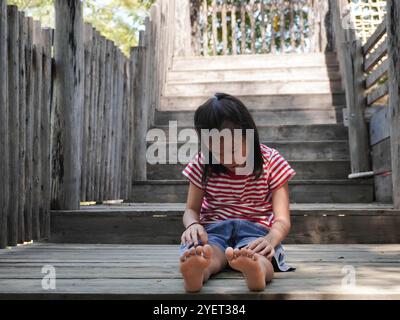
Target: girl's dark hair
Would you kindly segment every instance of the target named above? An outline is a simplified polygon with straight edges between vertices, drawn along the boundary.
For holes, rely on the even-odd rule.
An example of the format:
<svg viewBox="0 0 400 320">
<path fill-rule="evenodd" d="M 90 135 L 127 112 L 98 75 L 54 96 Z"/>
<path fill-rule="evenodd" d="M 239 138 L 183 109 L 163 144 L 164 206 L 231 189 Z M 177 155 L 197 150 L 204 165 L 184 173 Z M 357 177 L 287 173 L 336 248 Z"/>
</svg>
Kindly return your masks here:
<svg viewBox="0 0 400 320">
<path fill-rule="evenodd" d="M 254 165 L 253 174 L 257 180 L 263 172 L 263 158 L 260 145 L 258 131 L 254 121 L 249 111 L 243 103 L 237 98 L 228 94 L 222 93 L 216 93 L 213 97 L 209 99 L 196 110 L 194 117 L 194 125 L 200 141 L 201 133 L 201 129 L 216 129 L 220 131 L 225 128 L 234 129 L 242 129 L 245 136 L 246 132 L 246 129 L 254 129 L 254 147 L 249 149 L 254 151 Z M 208 163 L 204 164 L 202 182 L 204 186 L 208 179 L 212 174 L 227 173 L 228 169 L 221 164 Z M 212 158 L 211 151 L 208 159 Z"/>
</svg>

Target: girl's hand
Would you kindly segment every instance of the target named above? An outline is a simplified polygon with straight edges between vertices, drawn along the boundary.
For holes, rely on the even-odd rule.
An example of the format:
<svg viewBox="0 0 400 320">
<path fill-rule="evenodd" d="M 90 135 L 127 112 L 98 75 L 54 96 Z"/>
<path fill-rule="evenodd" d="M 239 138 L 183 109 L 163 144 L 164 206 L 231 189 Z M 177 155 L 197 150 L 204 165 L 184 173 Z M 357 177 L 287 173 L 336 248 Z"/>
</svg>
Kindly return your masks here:
<svg viewBox="0 0 400 320">
<path fill-rule="evenodd" d="M 254 252 L 267 257 L 268 261 L 269 259 L 270 261 L 275 254 L 275 252 L 274 248 L 269 240 L 265 237 L 261 237 L 248 244 L 246 247 Z"/>
<path fill-rule="evenodd" d="M 199 238 L 202 242 L 202 244 L 206 244 L 208 241 L 208 237 L 207 233 L 202 225 L 196 223 L 191 226 L 186 230 L 183 233 L 181 239 L 181 244 L 187 244 L 192 245 L 193 243 L 196 247 L 199 243 Z"/>
</svg>

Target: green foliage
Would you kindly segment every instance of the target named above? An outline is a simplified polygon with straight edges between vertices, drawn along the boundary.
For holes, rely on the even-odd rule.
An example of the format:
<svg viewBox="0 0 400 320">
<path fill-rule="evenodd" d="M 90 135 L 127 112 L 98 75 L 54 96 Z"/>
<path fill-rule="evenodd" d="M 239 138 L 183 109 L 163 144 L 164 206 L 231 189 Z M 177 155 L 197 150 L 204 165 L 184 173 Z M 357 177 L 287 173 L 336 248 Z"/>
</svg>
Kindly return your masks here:
<svg viewBox="0 0 400 320">
<path fill-rule="evenodd" d="M 84 16 L 85 22 L 91 23 L 99 32 L 107 38 L 113 41 L 125 54 L 129 54 L 130 47 L 137 45 L 138 39 L 138 31 L 143 29 L 143 24 L 148 10 L 155 0 L 83 0 Z M 13 4 L 18 6 L 20 10 L 25 11 L 28 15 L 32 16 L 36 19 L 41 21 L 42 26 L 54 28 L 55 24 L 54 4 L 54 0 L 8 0 L 8 4 Z"/>
</svg>

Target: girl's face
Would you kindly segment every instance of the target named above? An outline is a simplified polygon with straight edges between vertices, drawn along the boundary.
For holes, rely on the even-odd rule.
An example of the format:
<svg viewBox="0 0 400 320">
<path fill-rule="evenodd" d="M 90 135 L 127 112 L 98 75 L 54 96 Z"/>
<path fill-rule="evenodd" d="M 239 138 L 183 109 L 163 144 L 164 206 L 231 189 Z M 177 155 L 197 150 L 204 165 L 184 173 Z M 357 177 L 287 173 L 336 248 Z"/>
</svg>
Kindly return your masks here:
<svg viewBox="0 0 400 320">
<path fill-rule="evenodd" d="M 247 147 L 246 140 L 246 136 L 240 136 L 235 138 L 233 134 L 231 140 L 232 141 L 224 141 L 226 137 L 220 137 L 219 142 L 219 147 L 217 142 L 213 144 L 212 138 L 209 140 L 209 144 L 212 155 L 217 159 L 218 159 L 220 164 L 221 164 L 229 170 L 233 172 L 236 168 L 241 167 L 245 167 L 246 163 Z"/>
</svg>

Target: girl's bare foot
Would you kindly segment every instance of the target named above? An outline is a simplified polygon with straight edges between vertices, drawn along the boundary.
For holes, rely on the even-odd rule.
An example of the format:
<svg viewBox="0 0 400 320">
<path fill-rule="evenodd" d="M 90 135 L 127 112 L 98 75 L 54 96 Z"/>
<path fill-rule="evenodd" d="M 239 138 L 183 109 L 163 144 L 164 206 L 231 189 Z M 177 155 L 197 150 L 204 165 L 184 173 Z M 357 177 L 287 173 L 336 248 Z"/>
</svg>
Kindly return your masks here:
<svg viewBox="0 0 400 320">
<path fill-rule="evenodd" d="M 197 246 L 196 248 L 192 248 L 184 253 L 180 259 L 180 270 L 182 274 L 184 281 L 184 287 L 187 292 L 198 292 L 202 288 L 204 279 L 205 272 L 206 268 L 210 266 L 211 260 L 212 250 L 211 246 L 206 244 L 205 246 Z"/>
<path fill-rule="evenodd" d="M 260 260 L 265 258 L 256 253 L 255 255 L 251 250 L 243 248 L 239 250 L 230 247 L 226 249 L 225 254 L 229 264 L 232 268 L 243 273 L 244 277 L 245 277 L 248 288 L 253 291 L 261 291 L 265 289 L 266 285 L 266 278 L 267 268 L 265 262 Z"/>
</svg>

